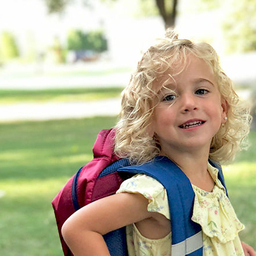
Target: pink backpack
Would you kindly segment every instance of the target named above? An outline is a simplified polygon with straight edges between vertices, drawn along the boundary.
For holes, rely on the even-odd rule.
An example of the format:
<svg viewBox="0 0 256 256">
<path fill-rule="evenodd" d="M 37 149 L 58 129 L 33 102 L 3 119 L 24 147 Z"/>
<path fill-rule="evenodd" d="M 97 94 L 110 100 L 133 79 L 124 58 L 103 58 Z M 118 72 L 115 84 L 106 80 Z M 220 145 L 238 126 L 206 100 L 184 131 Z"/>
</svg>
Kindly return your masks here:
<svg viewBox="0 0 256 256">
<path fill-rule="evenodd" d="M 129 165 L 128 159 L 119 159 L 114 153 L 114 137 L 115 133 L 113 129 L 108 130 L 102 130 L 98 135 L 93 148 L 93 153 L 94 157 L 93 160 L 81 168 L 79 170 L 67 183 L 52 201 L 52 206 L 53 206 L 59 234 L 63 251 L 65 256 L 72 255 L 61 234 L 61 228 L 67 218 L 80 208 L 98 199 L 114 194 L 121 184 L 124 181 L 116 171 L 120 167 Z M 107 234 L 104 238 L 109 248 L 111 255 L 127 255 L 125 232 L 124 228 L 116 231 Z"/>
<path fill-rule="evenodd" d="M 115 133 L 113 129 L 109 130 L 103 130 L 99 133 L 93 148 L 94 159 L 78 171 L 67 183 L 52 201 L 64 255 L 69 256 L 73 255 L 64 241 L 61 232 L 61 228 L 66 219 L 76 211 L 85 205 L 99 199 L 115 193 L 120 186 L 124 179 L 128 178 L 137 173 L 143 173 L 156 179 L 166 188 L 170 207 L 172 238 L 173 250 L 171 255 L 202 255 L 202 247 L 201 226 L 191 221 L 194 197 L 194 193 L 189 180 L 179 167 L 168 158 L 160 156 L 155 158 L 154 160 L 143 165 L 135 166 L 130 166 L 128 159 L 119 159 L 114 153 L 114 139 Z M 127 249 L 125 227 L 119 229 L 106 234 L 104 238 L 109 250 L 111 256 L 128 256 Z M 219 169 L 219 178 L 225 187 L 223 174 L 219 165 L 209 160 L 212 165 Z"/>
</svg>

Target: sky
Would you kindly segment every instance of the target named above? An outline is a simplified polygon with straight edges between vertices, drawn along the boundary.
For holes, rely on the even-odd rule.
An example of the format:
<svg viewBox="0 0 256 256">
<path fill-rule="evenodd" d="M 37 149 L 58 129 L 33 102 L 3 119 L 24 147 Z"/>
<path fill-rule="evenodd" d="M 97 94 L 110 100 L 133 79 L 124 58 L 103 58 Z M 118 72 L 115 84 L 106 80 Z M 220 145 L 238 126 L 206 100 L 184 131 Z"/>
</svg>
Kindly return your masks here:
<svg viewBox="0 0 256 256">
<path fill-rule="evenodd" d="M 28 51 L 27 47 L 33 47 L 39 52 L 43 51 L 53 43 L 53 39 L 57 36 L 65 46 L 67 33 L 71 29 L 81 29 L 85 31 L 93 30 L 99 28 L 103 28 L 106 32 L 109 43 L 109 47 L 112 55 L 115 59 L 122 59 L 122 55 L 125 54 L 127 59 L 132 55 L 126 51 L 129 49 L 137 53 L 149 45 L 155 38 L 164 36 L 164 25 L 160 16 L 146 19 L 134 19 L 133 13 L 138 7 L 138 1 L 120 0 L 112 7 L 102 4 L 97 0 L 92 1 L 94 8 L 85 8 L 79 3 L 83 0 L 76 0 L 76 4 L 70 5 L 66 10 L 65 15 L 48 15 L 46 7 L 43 0 L 0 0 L 0 32 L 4 30 L 12 31 L 18 39 L 18 43 L 24 52 Z M 222 45 L 219 26 L 219 16 L 217 12 L 199 13 L 192 12 L 187 0 L 179 0 L 179 15 L 177 19 L 177 26 L 180 36 L 192 38 L 198 38 L 210 41 L 219 53 L 222 51 Z"/>
</svg>

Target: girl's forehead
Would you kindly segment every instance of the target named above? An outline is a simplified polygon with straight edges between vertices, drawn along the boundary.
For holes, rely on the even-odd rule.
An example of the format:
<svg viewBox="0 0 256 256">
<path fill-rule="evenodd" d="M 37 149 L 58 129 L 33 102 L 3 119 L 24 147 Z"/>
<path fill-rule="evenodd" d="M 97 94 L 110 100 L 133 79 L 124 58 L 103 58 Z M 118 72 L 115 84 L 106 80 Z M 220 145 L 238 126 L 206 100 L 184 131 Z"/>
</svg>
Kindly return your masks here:
<svg viewBox="0 0 256 256">
<path fill-rule="evenodd" d="M 202 82 L 203 81 L 208 81 L 216 85 L 216 77 L 211 66 L 204 60 L 191 54 L 187 56 L 183 60 L 174 62 L 170 62 L 169 66 L 166 65 L 162 70 L 162 72 L 159 72 L 155 79 L 154 83 L 154 87 L 157 92 L 163 88 L 175 89 L 177 85 L 177 81 L 182 80 L 188 79 L 190 81 Z"/>
</svg>

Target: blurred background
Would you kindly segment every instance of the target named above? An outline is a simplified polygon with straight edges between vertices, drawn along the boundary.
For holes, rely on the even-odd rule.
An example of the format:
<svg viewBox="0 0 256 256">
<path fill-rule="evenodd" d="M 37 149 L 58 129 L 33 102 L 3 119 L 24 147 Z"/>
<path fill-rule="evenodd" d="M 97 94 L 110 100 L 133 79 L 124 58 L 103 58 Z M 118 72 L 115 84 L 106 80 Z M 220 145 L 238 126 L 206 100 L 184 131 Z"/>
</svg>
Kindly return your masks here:
<svg viewBox="0 0 256 256">
<path fill-rule="evenodd" d="M 22 0 L 0 0 L 0 255 L 7 256 L 62 255 L 51 202 L 54 197 L 71 176 L 83 165 L 92 159 L 91 150 L 97 134 L 102 129 L 113 127 L 116 121 L 120 103 L 120 93 L 128 82 L 130 74 L 135 67 L 142 52 L 158 37 L 162 37 L 166 27 L 175 27 L 181 37 L 187 37 L 197 41 L 205 41 L 213 45 L 220 57 L 223 68 L 233 81 L 238 94 L 251 106 L 251 114 L 255 116 L 256 84 L 256 3 L 252 0 L 193 0 Z M 255 198 L 256 184 L 256 125 L 253 121 L 249 138 L 250 148 L 238 156 L 233 164 L 224 167 L 230 197 L 239 218 L 247 226 L 241 234 L 241 238 L 256 248 L 256 202 Z"/>
</svg>

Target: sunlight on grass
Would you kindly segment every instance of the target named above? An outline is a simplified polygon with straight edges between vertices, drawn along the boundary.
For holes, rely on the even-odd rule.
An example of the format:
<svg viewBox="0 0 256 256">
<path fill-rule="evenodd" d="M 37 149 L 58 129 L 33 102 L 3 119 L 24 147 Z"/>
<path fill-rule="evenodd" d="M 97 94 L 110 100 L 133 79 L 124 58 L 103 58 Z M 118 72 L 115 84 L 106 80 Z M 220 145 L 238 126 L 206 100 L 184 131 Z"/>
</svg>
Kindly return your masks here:
<svg viewBox="0 0 256 256">
<path fill-rule="evenodd" d="M 46 149 L 47 150 L 33 148 L 23 149 L 25 148 L 18 149 L 6 150 L 0 154 L 0 160 L 2 164 L 5 162 L 12 164 L 12 160 L 15 159 L 15 163 L 18 164 L 26 163 L 29 164 L 28 161 L 33 160 L 33 162 L 36 158 L 36 161 L 37 165 L 41 161 L 45 162 L 46 156 L 48 161 L 52 163 L 57 161 L 66 162 L 64 163 L 86 162 L 91 161 L 93 157 L 92 152 L 91 154 L 81 153 L 80 150 L 79 146 L 75 145 L 72 146 L 67 148 L 67 152 L 65 152 L 69 155 L 64 155 L 62 151 L 60 155 L 58 152 L 50 152 Z"/>
<path fill-rule="evenodd" d="M 115 98 L 119 97 L 123 89 L 122 87 L 110 87 L 106 88 L 92 88 L 56 89 L 32 90 L 0 90 L 1 99 L 0 104 L 10 104 L 24 102 L 34 103 L 57 102 L 64 102 L 83 101 L 87 101 L 100 100 L 110 98 Z"/>
<path fill-rule="evenodd" d="M 51 205 L 51 201 L 62 187 L 64 183 L 66 183 L 69 177 L 59 177 L 58 179 L 38 180 L 33 179 L 19 180 L 8 179 L 0 182 L 0 188 L 5 192 L 4 196 L 0 198 L 1 209 L 0 214 L 0 229 L 6 232 L 0 232 L 0 241 L 1 255 L 15 256 L 22 255 L 37 255 L 46 256 L 51 255 L 60 256 L 62 255 L 61 248 L 58 236 L 56 223 Z"/>
<path fill-rule="evenodd" d="M 241 240 L 246 242 L 252 246 L 256 248 L 255 233 L 255 229 L 256 221 L 255 217 L 256 205 L 255 197 L 256 185 L 256 162 L 246 161 L 241 161 L 227 166 L 223 166 L 223 170 L 230 199 L 238 217 L 243 224 L 247 227 L 240 233 Z"/>
<path fill-rule="evenodd" d="M 116 93 L 100 93 L 102 94 L 96 93 L 85 93 L 77 95 L 61 95 L 54 97 L 53 96 L 50 100 L 55 102 L 59 102 L 76 101 L 87 101 L 100 100 L 108 98 L 116 98 L 120 97 L 120 93 L 119 91 Z M 43 100 L 41 101 L 47 101 L 47 99 Z M 37 101 L 38 103 L 38 100 Z"/>
<path fill-rule="evenodd" d="M 7 151 L 1 152 L 0 156 L 0 160 L 1 162 L 5 161 L 9 161 L 15 159 L 15 161 L 25 160 L 23 159 L 26 158 L 30 156 L 30 152 L 24 152 L 24 150 L 15 150 L 17 151 L 9 150 L 11 151 L 5 150 Z"/>
<path fill-rule="evenodd" d="M 33 198 L 37 197 L 39 198 L 44 197 L 48 198 L 50 195 L 50 198 L 53 194 L 57 193 L 60 189 L 67 181 L 70 177 L 61 177 L 63 178 L 58 177 L 57 179 L 39 180 L 34 179 L 16 180 L 11 180 L 11 179 L 0 182 L 0 186 L 2 191 L 5 192 L 3 198 L 7 198 L 11 200 L 16 199 L 22 199 L 28 200 L 29 198 Z"/>
<path fill-rule="evenodd" d="M 225 174 L 225 177 L 229 177 L 230 178 L 234 177 L 245 178 L 250 178 L 255 177 L 255 179 L 249 179 L 252 181 L 256 182 L 256 162 L 240 162 L 226 166 L 223 166 L 223 170 Z"/>
<path fill-rule="evenodd" d="M 81 155 L 77 154 L 79 155 L 65 156 L 66 157 L 52 158 L 48 160 L 51 162 L 61 161 L 63 163 L 72 163 L 87 162 L 91 161 L 93 157 L 91 153 L 91 155 L 89 154 L 79 154 Z"/>
</svg>

